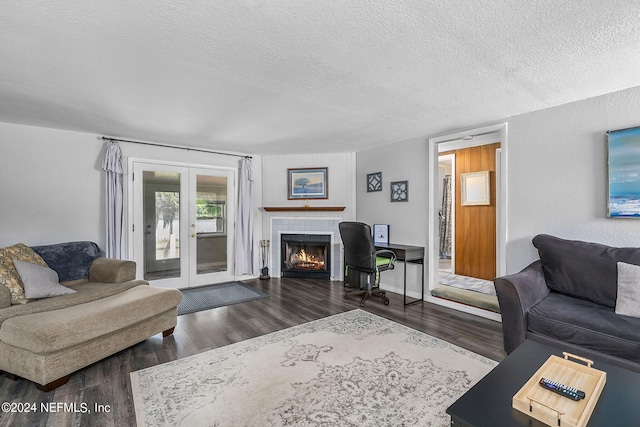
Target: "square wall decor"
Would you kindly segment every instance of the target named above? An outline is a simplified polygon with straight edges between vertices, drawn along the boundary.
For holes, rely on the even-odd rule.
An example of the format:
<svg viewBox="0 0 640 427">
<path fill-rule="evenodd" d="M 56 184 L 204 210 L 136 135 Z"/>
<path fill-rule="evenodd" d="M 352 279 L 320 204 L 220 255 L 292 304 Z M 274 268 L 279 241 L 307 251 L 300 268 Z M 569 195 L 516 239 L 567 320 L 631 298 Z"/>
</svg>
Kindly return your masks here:
<svg viewBox="0 0 640 427">
<path fill-rule="evenodd" d="M 367 174 L 367 192 L 373 192 L 382 191 L 382 180 L 381 176 L 382 174 L 381 172 L 377 172 L 375 173 Z"/>
<path fill-rule="evenodd" d="M 406 181 L 401 181 L 391 182 L 391 199 L 390 197 L 391 202 L 408 202 L 408 181 L 404 180 Z"/>
</svg>

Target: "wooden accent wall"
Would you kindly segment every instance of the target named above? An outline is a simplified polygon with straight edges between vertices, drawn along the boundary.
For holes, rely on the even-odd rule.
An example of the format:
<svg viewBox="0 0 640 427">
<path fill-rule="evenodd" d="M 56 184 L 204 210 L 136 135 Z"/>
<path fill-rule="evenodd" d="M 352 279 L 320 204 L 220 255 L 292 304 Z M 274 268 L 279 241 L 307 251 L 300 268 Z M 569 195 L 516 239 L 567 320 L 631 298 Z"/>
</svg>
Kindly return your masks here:
<svg viewBox="0 0 640 427">
<path fill-rule="evenodd" d="M 500 148 L 500 142 L 486 145 L 454 150 L 456 162 L 455 167 L 456 179 L 455 210 L 455 274 L 490 280 L 496 277 L 496 162 L 496 149 Z M 461 206 L 461 185 L 460 174 L 490 170 L 490 198 L 491 204 L 487 206 Z"/>
</svg>

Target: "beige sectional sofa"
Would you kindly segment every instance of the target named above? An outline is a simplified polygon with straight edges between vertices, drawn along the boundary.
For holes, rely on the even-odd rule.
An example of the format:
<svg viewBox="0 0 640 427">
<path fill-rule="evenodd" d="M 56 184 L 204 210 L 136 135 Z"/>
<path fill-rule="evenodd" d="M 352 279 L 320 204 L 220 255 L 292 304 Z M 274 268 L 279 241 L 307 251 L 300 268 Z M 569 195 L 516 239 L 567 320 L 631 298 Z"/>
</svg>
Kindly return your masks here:
<svg viewBox="0 0 640 427">
<path fill-rule="evenodd" d="M 91 242 L 71 242 L 30 248 L 20 245 L 18 252 L 32 249 L 50 269 L 57 272 L 61 285 L 76 292 L 19 303 L 15 301 L 25 299 L 14 286 L 0 284 L 0 369 L 12 376 L 25 378 L 34 382 L 43 390 L 49 390 L 65 383 L 72 373 L 161 332 L 166 337 L 172 333 L 177 321 L 177 306 L 183 297 L 179 291 L 148 286 L 148 282 L 135 279 L 135 262 L 107 259 L 97 245 Z M 11 265 L 8 258 L 15 258 L 17 252 L 11 248 L 0 249 L 0 282 L 3 282 L 2 269 L 10 269 Z M 30 254 L 30 263 L 35 258 Z"/>
</svg>

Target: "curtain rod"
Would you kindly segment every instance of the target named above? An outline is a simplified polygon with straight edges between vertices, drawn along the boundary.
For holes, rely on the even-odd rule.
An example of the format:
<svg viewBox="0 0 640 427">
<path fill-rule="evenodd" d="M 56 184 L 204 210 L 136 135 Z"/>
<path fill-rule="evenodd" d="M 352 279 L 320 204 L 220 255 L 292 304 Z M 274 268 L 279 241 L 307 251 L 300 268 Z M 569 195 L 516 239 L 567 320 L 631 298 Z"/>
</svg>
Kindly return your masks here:
<svg viewBox="0 0 640 427">
<path fill-rule="evenodd" d="M 129 140 L 102 136 L 101 140 L 110 141 L 114 141 L 131 143 L 169 148 L 183 149 L 183 150 L 203 152 L 207 153 L 223 155 L 239 157 L 250 159 L 252 159 L 252 156 L 221 152 L 210 150 L 177 145 L 156 143 L 139 141 Z"/>
</svg>

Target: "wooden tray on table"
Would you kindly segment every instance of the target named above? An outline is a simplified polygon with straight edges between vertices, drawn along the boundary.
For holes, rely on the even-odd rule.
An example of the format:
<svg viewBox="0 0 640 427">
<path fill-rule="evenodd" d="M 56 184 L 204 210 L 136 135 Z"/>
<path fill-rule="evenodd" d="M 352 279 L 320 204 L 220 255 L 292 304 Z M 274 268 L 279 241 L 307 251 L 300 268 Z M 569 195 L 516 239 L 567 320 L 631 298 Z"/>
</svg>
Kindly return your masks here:
<svg viewBox="0 0 640 427">
<path fill-rule="evenodd" d="M 585 427 L 594 409 L 606 382 L 606 372 L 594 369 L 592 361 L 564 352 L 564 358 L 552 355 L 513 397 L 512 407 L 550 426 L 569 427 Z M 540 386 L 539 382 L 542 377 L 581 390 L 585 392 L 585 398 L 577 401 L 562 396 Z M 571 359 L 583 361 L 586 365 L 568 359 Z"/>
</svg>

